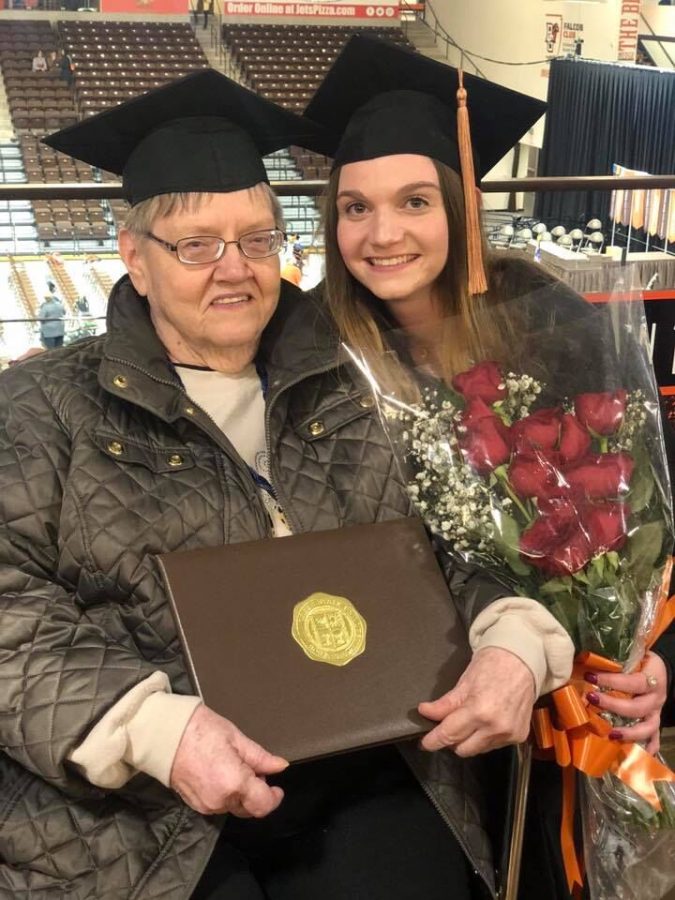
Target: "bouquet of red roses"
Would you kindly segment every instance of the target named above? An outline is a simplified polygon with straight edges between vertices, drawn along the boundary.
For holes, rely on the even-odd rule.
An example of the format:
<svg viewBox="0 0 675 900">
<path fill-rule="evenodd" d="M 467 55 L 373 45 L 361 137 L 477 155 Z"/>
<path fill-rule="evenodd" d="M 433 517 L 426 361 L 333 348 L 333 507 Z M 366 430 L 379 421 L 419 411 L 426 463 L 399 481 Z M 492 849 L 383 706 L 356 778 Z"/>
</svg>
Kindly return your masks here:
<svg viewBox="0 0 675 900">
<path fill-rule="evenodd" d="M 387 418 L 403 424 L 397 438 L 413 476 L 408 490 L 425 521 L 450 551 L 495 570 L 495 574 L 522 595 L 541 600 L 571 634 L 578 650 L 593 651 L 623 664 L 629 661 L 633 649 L 641 657 L 639 625 L 647 598 L 659 593 L 670 553 L 672 536 L 667 488 L 658 483 L 650 459 L 646 425 L 650 407 L 641 389 L 580 393 L 553 406 L 537 407 L 537 400 L 545 386 L 527 374 L 503 372 L 498 364 L 490 360 L 454 377 L 451 388 L 438 385 L 424 389 L 419 404 L 386 408 Z"/>
<path fill-rule="evenodd" d="M 631 350 L 612 374 L 612 384 L 598 386 L 598 372 L 594 372 L 590 391 L 587 367 L 574 374 L 580 389 L 557 394 L 555 370 L 546 377 L 512 369 L 491 359 L 453 376 L 450 383 L 416 372 L 417 398 L 404 400 L 384 387 L 373 369 L 352 353 L 373 387 L 389 437 L 409 477 L 408 488 L 415 507 L 445 552 L 489 570 L 513 593 L 540 601 L 566 629 L 584 660 L 592 653 L 613 671 L 630 671 L 639 665 L 665 598 L 663 585 L 670 568 L 673 539 L 672 505 L 655 381 L 638 329 L 626 328 Z M 675 779 L 662 763 L 654 763 L 651 776 L 669 776 L 653 783 L 650 799 L 635 791 L 636 779 L 625 778 L 617 761 L 587 779 L 584 809 L 587 867 L 593 900 L 659 898 L 675 881 L 672 866 L 637 866 L 650 854 L 675 851 Z M 613 724 L 589 709 L 585 728 L 604 743 Z M 582 717 L 586 717 L 583 686 L 578 688 Z M 548 723 L 562 729 L 552 708 Z M 640 892 L 632 890 L 639 870 Z M 576 722 L 575 740 L 583 730 Z M 572 758 L 562 765 L 577 765 Z"/>
</svg>

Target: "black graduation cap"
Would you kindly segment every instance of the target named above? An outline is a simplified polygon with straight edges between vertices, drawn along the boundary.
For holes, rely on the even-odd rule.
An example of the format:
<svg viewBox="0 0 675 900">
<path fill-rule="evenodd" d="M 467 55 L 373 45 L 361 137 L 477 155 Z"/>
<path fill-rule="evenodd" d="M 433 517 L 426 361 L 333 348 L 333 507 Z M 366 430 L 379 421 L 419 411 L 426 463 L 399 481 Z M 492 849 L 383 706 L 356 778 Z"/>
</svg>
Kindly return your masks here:
<svg viewBox="0 0 675 900">
<path fill-rule="evenodd" d="M 186 76 L 46 137 L 43 142 L 55 149 L 99 168 L 122 175 L 125 195 L 132 205 L 159 194 L 178 192 L 231 192 L 268 181 L 261 156 L 293 144 L 303 145 L 317 130 L 307 121 L 249 90 L 213 69 L 204 69 Z"/>
<path fill-rule="evenodd" d="M 321 136 L 310 148 L 335 158 L 335 166 L 388 155 L 410 153 L 429 156 L 460 172 L 457 129 L 457 96 L 459 77 L 457 69 L 426 57 L 404 46 L 381 39 L 357 35 L 348 41 L 303 114 L 324 128 Z M 481 179 L 546 111 L 544 102 L 465 73 L 462 81 L 467 92 L 476 179 Z"/>
</svg>

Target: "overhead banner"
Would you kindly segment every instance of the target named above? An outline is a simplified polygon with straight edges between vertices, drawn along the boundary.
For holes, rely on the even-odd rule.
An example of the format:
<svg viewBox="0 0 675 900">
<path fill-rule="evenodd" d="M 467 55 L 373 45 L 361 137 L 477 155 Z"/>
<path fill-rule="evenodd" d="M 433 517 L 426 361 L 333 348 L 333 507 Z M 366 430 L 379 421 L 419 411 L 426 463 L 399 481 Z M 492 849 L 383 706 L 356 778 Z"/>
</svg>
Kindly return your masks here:
<svg viewBox="0 0 675 900">
<path fill-rule="evenodd" d="M 398 19 L 400 15 L 399 0 L 385 0 L 375 3 L 358 0 L 354 2 L 335 2 L 335 0 L 326 0 L 320 3 L 296 2 L 263 2 L 261 0 L 222 0 L 222 12 L 224 16 L 279 17 L 367 19 L 390 21 Z"/>
<path fill-rule="evenodd" d="M 143 15 L 154 14 L 177 14 L 186 15 L 189 10 L 189 0 L 100 0 L 100 12 L 105 13 L 138 13 Z"/>
<path fill-rule="evenodd" d="M 626 61 L 635 62 L 638 43 L 639 24 L 641 8 L 641 0 L 621 0 L 620 7 L 619 32 L 617 45 L 618 51 L 616 59 Z"/>
</svg>

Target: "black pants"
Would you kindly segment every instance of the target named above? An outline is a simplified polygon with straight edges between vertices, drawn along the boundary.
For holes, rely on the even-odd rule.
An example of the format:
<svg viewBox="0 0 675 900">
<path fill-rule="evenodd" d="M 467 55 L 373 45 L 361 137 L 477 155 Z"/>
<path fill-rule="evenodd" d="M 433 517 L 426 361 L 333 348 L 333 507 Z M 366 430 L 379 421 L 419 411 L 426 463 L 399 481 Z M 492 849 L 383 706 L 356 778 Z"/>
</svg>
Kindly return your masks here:
<svg viewBox="0 0 675 900">
<path fill-rule="evenodd" d="M 532 771 L 524 839 L 519 896 L 519 900 L 572 900 L 567 886 L 560 842 L 560 827 L 562 815 L 562 779 L 560 767 L 551 762 L 540 762 L 534 761 Z M 575 825 L 577 845 L 581 847 L 581 820 L 577 803 Z M 587 887 L 582 896 L 587 898 Z"/>
<path fill-rule="evenodd" d="M 460 847 L 393 747 L 380 748 L 293 767 L 274 780 L 287 792 L 280 808 L 262 821 L 228 818 L 207 868 L 193 895 L 193 900 L 449 900 L 472 900 L 471 876 Z"/>
<path fill-rule="evenodd" d="M 43 346 L 47 349 L 57 348 L 62 346 L 64 338 L 63 336 L 49 337 L 44 337 L 44 335 L 41 339 Z"/>
</svg>

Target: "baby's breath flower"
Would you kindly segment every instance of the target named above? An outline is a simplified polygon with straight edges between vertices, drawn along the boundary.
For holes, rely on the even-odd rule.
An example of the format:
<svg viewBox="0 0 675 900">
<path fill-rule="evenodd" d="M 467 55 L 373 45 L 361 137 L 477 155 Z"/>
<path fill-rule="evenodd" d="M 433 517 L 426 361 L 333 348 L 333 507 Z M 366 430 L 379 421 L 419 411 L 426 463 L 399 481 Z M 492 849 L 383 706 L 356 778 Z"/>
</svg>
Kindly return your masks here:
<svg viewBox="0 0 675 900">
<path fill-rule="evenodd" d="M 543 388 L 542 384 L 532 377 L 526 374 L 518 375 L 510 371 L 504 379 L 507 395 L 501 403 L 501 409 L 511 420 L 522 418 L 529 415 L 530 409 Z"/>
</svg>

